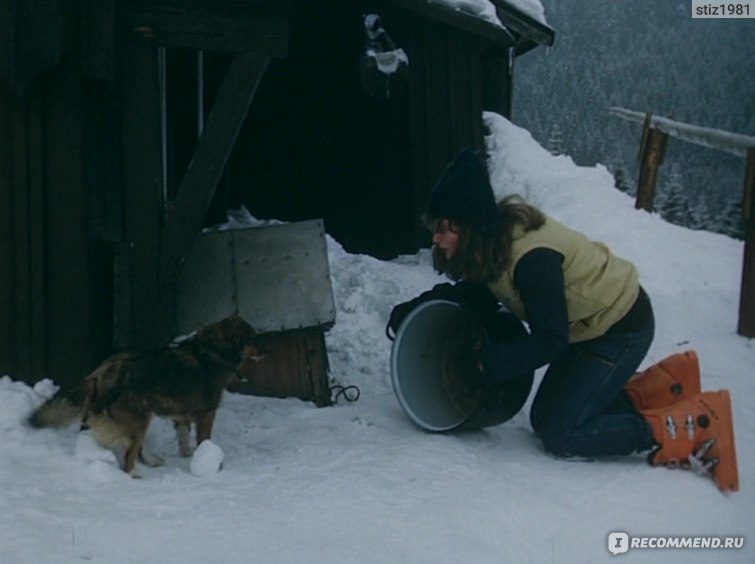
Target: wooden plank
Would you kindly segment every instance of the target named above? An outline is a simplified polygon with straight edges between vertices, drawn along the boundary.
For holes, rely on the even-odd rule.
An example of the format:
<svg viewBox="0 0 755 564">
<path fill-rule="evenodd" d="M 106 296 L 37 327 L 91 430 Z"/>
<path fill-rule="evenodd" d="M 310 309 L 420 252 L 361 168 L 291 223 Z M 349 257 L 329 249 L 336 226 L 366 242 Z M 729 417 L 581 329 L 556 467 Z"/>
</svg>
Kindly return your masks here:
<svg viewBox="0 0 755 564">
<path fill-rule="evenodd" d="M 14 242 L 12 267 L 14 271 L 14 284 L 12 317 L 14 324 L 13 345 L 16 374 L 27 375 L 31 380 L 31 347 L 32 335 L 30 286 L 31 282 L 31 248 L 29 238 L 30 223 L 29 218 L 29 200 L 28 169 L 29 163 L 26 116 L 27 110 L 27 103 L 18 103 L 12 113 L 13 186 L 14 192 L 13 218 Z"/>
<path fill-rule="evenodd" d="M 28 93 L 27 120 L 27 142 L 29 207 L 28 208 L 29 276 L 28 283 L 30 327 L 29 342 L 32 352 L 30 356 L 30 373 L 36 379 L 44 376 L 48 350 L 47 334 L 48 306 L 47 280 L 48 238 L 48 227 L 47 171 L 46 152 L 47 120 L 45 115 L 47 112 L 46 101 L 42 91 L 44 82 L 35 84 Z"/>
<path fill-rule="evenodd" d="M 276 57 L 285 57 L 288 49 L 289 33 L 288 17 L 290 10 L 290 1 L 270 2 L 207 2 L 175 2 L 163 0 L 156 2 L 126 2 L 122 7 L 121 20 L 125 26 L 139 32 L 160 46 L 198 50 L 233 52 L 257 51 L 264 50 Z"/>
<path fill-rule="evenodd" d="M 482 106 L 484 110 L 496 112 L 508 118 L 512 117 L 512 75 L 513 53 L 509 50 L 497 50 L 489 49 L 482 56 Z"/>
<path fill-rule="evenodd" d="M 453 156 L 460 150 L 468 146 L 471 133 L 470 115 L 474 110 L 470 95 L 470 84 L 473 79 L 475 63 L 470 57 L 469 43 L 460 33 L 448 33 L 448 55 L 446 60 L 448 67 L 448 82 L 447 87 L 449 99 L 449 109 L 447 117 L 450 133 L 450 149 Z"/>
<path fill-rule="evenodd" d="M 698 145 L 727 152 L 736 156 L 745 157 L 749 148 L 755 148 L 755 137 L 714 129 L 692 125 L 653 115 L 650 120 L 649 127 L 663 132 L 676 138 Z M 645 122 L 647 114 L 617 107 L 610 107 L 608 113 L 626 120 L 641 123 Z"/>
<path fill-rule="evenodd" d="M 657 129 L 647 128 L 646 133 L 643 137 L 642 158 L 635 209 L 643 209 L 652 212 L 654 207 L 654 200 L 656 192 L 658 173 L 665 156 L 665 152 L 668 136 L 667 134 Z"/>
<path fill-rule="evenodd" d="M 13 18 L 15 25 L 15 66 L 16 92 L 20 95 L 31 85 L 33 81 L 45 71 L 59 64 L 63 55 L 66 33 L 77 24 L 72 21 L 72 15 L 65 10 L 61 2 L 49 1 L 37 1 L 15 2 Z"/>
<path fill-rule="evenodd" d="M 247 23 L 240 29 L 237 20 L 221 17 L 205 20 L 208 26 L 219 31 L 211 32 L 206 28 L 192 28 L 188 26 L 193 22 L 183 22 L 183 18 L 179 18 L 155 22 L 153 17 L 146 20 L 133 28 L 143 32 L 145 38 L 154 39 L 156 44 L 163 47 L 222 52 L 266 51 L 275 57 L 282 58 L 286 56 L 288 44 L 288 26 L 285 20 L 277 22 L 257 22 Z"/>
<path fill-rule="evenodd" d="M 190 164 L 168 213 L 162 232 L 162 254 L 160 264 L 160 278 L 163 285 L 173 286 L 177 279 L 180 266 L 186 256 L 207 212 L 235 141 L 242 126 L 254 95 L 270 60 L 269 54 L 262 52 L 238 54 L 234 59 L 221 86 Z"/>
<path fill-rule="evenodd" d="M 750 148 L 747 152 L 745 180 L 743 194 L 743 214 L 745 222 L 751 222 L 755 221 L 755 148 Z"/>
<path fill-rule="evenodd" d="M 267 333 L 267 352 L 265 358 L 256 362 L 246 359 L 239 370 L 241 380 L 233 383 L 228 387 L 231 391 L 251 395 L 267 397 L 295 397 L 307 401 L 312 401 L 320 407 L 330 405 L 330 391 L 327 373 L 328 365 L 324 336 L 320 330 L 312 330 L 289 331 L 277 333 Z"/>
<path fill-rule="evenodd" d="M 82 121 L 84 146 L 82 153 L 85 181 L 87 188 L 89 213 L 87 218 L 88 230 L 91 237 L 98 240 L 121 243 L 123 239 L 123 186 L 121 178 L 121 121 L 120 110 L 116 106 L 109 88 L 106 84 L 89 82 L 85 87 L 85 104 L 89 109 L 89 115 L 98 116 L 95 120 L 87 119 Z"/>
<path fill-rule="evenodd" d="M 9 290 L 5 297 L 12 301 L 8 311 L 11 332 L 6 338 L 6 350 L 10 355 L 8 362 L 17 376 L 30 382 L 43 377 L 47 350 L 46 343 L 46 308 L 45 254 L 46 248 L 44 152 L 45 142 L 43 127 L 44 101 L 39 85 L 30 91 L 23 102 L 10 99 L 7 108 L 9 143 L 4 157 L 12 159 L 6 162 L 6 172 L 11 178 L 9 185 L 11 192 L 7 212 L 12 235 L 6 241 L 13 243 L 7 247 L 10 269 Z"/>
<path fill-rule="evenodd" d="M 291 0 L 121 0 L 122 8 L 128 12 L 155 12 L 174 13 L 182 11 L 191 12 L 199 16 L 213 14 L 232 14 L 235 18 L 252 17 L 268 17 L 288 14 L 291 6 Z"/>
<path fill-rule="evenodd" d="M 485 147 L 482 119 L 482 114 L 485 107 L 483 103 L 484 75 L 484 62 L 482 56 L 481 50 L 477 42 L 469 41 L 466 56 L 469 67 L 472 71 L 469 81 L 464 86 L 468 90 L 469 104 L 467 119 L 468 121 L 467 126 L 468 130 L 467 135 L 466 146 L 473 147 L 477 149 L 484 149 Z"/>
<path fill-rule="evenodd" d="M 120 74 L 123 78 L 120 85 L 123 103 L 122 157 L 124 195 L 124 243 L 118 248 L 115 285 L 118 289 L 115 299 L 118 345 L 145 349 L 163 344 L 171 339 L 169 300 L 162 300 L 159 291 L 159 256 L 162 201 L 161 196 L 162 166 L 157 59 L 155 49 L 139 36 L 131 34 L 125 38 L 119 57 L 121 64 Z"/>
<path fill-rule="evenodd" d="M 80 30 L 81 68 L 82 76 L 86 78 L 105 81 L 109 83 L 115 80 L 115 44 L 116 0 L 81 0 L 79 11 L 80 15 Z"/>
<path fill-rule="evenodd" d="M 432 184 L 428 174 L 427 125 L 427 114 L 428 110 L 426 94 L 427 70 L 428 47 L 427 43 L 422 33 L 408 35 L 408 51 L 411 57 L 411 69 L 409 75 L 410 103 L 410 141 L 411 153 L 410 166 L 412 198 L 414 216 L 419 219 L 425 209 Z M 427 231 L 418 220 L 414 225 L 413 242 L 417 247 L 426 246 L 430 240 Z"/>
<path fill-rule="evenodd" d="M 0 311 L 5 312 L 0 318 L 0 374 L 11 374 L 15 373 L 14 320 L 15 306 L 14 291 L 16 270 L 14 266 L 15 260 L 15 240 L 14 203 L 16 186 L 14 181 L 13 160 L 13 138 L 12 134 L 13 120 L 13 103 L 10 88 L 0 86 L 0 263 L 9 267 L 0 269 Z"/>
<path fill-rule="evenodd" d="M 432 54 L 426 59 L 427 67 L 425 93 L 427 108 L 427 137 L 425 141 L 428 148 L 428 173 L 430 180 L 430 185 L 433 186 L 452 157 L 454 149 L 451 134 L 449 119 L 450 114 L 455 110 L 451 107 L 450 90 L 451 78 L 448 63 L 450 52 L 446 35 L 440 35 L 438 28 L 427 28 L 428 52 Z"/>
<path fill-rule="evenodd" d="M 87 218 L 90 211 L 84 165 L 85 144 L 83 134 L 87 104 L 77 60 L 67 58 L 61 65 L 52 70 L 45 84 L 44 159 L 45 206 L 44 229 L 47 234 L 45 241 L 45 271 L 38 284 L 44 285 L 45 346 L 46 350 L 45 373 L 59 384 L 71 390 L 112 350 L 111 329 L 112 317 L 111 276 L 111 256 L 108 246 L 99 244 L 88 236 Z"/>
<path fill-rule="evenodd" d="M 314 403 L 320 407 L 331 405 L 331 396 L 328 375 L 329 369 L 326 344 L 324 333 L 312 330 L 307 333 L 307 363 L 309 370 Z"/>
<path fill-rule="evenodd" d="M 744 259 L 740 297 L 738 333 L 749 338 L 755 337 L 755 148 L 749 148 L 747 154 L 747 160 L 744 189 L 744 204 L 743 211 L 745 219 L 745 234 Z"/>
<path fill-rule="evenodd" d="M 16 20 L 15 16 L 16 8 L 15 2 L 7 1 L 0 1 L 0 89 L 5 91 L 2 95 L 7 95 L 15 98 L 16 88 Z"/>
</svg>

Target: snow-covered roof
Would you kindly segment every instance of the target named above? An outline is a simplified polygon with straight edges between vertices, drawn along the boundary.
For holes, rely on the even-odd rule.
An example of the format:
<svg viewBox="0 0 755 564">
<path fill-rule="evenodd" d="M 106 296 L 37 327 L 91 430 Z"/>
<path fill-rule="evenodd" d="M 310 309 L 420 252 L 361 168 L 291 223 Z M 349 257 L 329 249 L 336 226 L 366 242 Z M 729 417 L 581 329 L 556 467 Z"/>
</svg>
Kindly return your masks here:
<svg viewBox="0 0 755 564">
<path fill-rule="evenodd" d="M 503 7 L 507 5 L 514 8 L 523 14 L 544 25 L 548 25 L 545 19 L 544 9 L 540 0 L 498 0 L 494 1 L 488 0 L 428 0 L 431 2 L 445 5 L 455 10 L 463 11 L 477 16 L 496 25 L 503 26 L 503 25 L 496 12 L 496 4 Z"/>
<path fill-rule="evenodd" d="M 433 17 L 487 36 L 492 39 L 509 43 L 513 41 L 516 45 L 516 50 L 520 54 L 538 45 L 553 45 L 555 31 L 547 25 L 543 6 L 539 0 L 385 0 L 395 6 L 421 13 L 426 16 Z"/>
<path fill-rule="evenodd" d="M 544 8 L 540 0 L 423 0 L 429 3 L 445 7 L 451 10 L 476 17 L 497 28 L 522 36 L 531 43 L 524 51 L 538 44 L 552 45 L 554 37 L 554 31 L 548 26 L 545 16 Z"/>
</svg>

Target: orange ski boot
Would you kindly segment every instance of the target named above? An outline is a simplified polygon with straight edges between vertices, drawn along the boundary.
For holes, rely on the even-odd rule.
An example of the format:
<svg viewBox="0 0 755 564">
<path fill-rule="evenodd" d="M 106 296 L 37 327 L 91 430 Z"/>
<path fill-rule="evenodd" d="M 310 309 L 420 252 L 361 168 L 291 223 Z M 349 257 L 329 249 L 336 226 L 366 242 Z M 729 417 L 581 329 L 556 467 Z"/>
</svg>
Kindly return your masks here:
<svg viewBox="0 0 755 564">
<path fill-rule="evenodd" d="M 694 397 L 701 393 L 701 381 L 699 359 L 697 354 L 693 349 L 685 352 L 674 354 L 664 359 L 658 363 L 633 376 L 625 386 L 625 390 L 638 410 L 651 409 L 668 406 L 680 400 Z"/>
<path fill-rule="evenodd" d="M 684 399 L 670 406 L 641 411 L 641 413 L 651 425 L 654 437 L 660 445 L 649 454 L 648 461 L 651 465 L 658 465 L 691 467 L 710 473 L 720 489 L 735 491 L 739 489 L 738 470 L 730 394 L 727 389 L 716 392 L 706 392 L 689 399 Z"/>
</svg>

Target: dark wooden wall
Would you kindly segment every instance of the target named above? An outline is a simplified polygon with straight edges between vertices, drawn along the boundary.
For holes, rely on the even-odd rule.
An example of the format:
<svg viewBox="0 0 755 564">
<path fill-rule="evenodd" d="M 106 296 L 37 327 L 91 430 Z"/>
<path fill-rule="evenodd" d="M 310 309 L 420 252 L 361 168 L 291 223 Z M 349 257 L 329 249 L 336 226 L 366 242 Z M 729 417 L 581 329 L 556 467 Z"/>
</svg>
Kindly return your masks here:
<svg viewBox="0 0 755 564">
<path fill-rule="evenodd" d="M 410 75 L 411 87 L 411 119 L 412 187 L 414 214 L 422 214 L 432 188 L 447 164 L 463 148 L 470 147 L 484 149 L 483 110 L 494 111 L 508 117 L 511 115 L 511 88 L 507 50 L 500 45 L 490 43 L 478 37 L 457 30 L 447 29 L 435 22 L 419 19 L 410 23 L 411 33 L 408 37 L 412 68 Z"/>
<path fill-rule="evenodd" d="M 132 1 L 119 14 L 119 46 L 117 57 L 120 75 L 119 97 L 123 119 L 121 129 L 124 237 L 116 255 L 115 336 L 119 346 L 141 348 L 165 344 L 175 336 L 175 286 L 182 263 L 203 224 L 252 100 L 272 57 L 286 55 L 288 40 L 288 23 L 284 15 L 287 3 L 261 0 L 255 2 L 197 3 L 189 10 L 178 0 L 164 0 L 160 4 Z M 208 50 L 227 53 L 228 63 L 218 78 L 212 105 L 207 107 L 201 136 L 177 148 L 175 135 L 166 141 L 162 129 L 164 105 L 171 109 L 183 93 L 180 85 L 161 98 L 160 69 L 160 49 L 170 53 L 182 50 L 193 52 Z M 172 178 L 167 197 L 164 188 L 164 167 Z M 190 81 L 182 90 L 193 93 L 198 86 Z M 199 124 L 196 117 L 188 114 L 189 123 Z M 170 79 L 172 67 L 166 69 L 166 80 Z M 171 160 L 164 166 L 164 150 Z"/>
<path fill-rule="evenodd" d="M 372 0 L 297 0 L 289 17 L 286 1 L 127 0 L 0 0 L 0 371 L 31 382 L 47 376 L 65 385 L 75 383 L 117 345 L 142 347 L 159 345 L 171 337 L 171 310 L 174 277 L 194 232 L 210 217 L 222 218 L 227 205 L 244 202 L 256 216 L 292 220 L 324 217 L 326 229 L 352 251 L 386 258 L 415 250 L 428 239 L 418 221 L 433 184 L 447 162 L 463 147 L 483 145 L 482 110 L 510 114 L 510 86 L 507 47 L 494 32 L 476 33 L 474 29 L 426 17 L 427 3 Z M 204 49 L 221 60 L 222 71 L 207 86 L 225 100 L 203 142 L 195 139 L 168 156 L 181 171 L 169 185 L 171 201 L 163 201 L 157 46 L 188 51 Z M 410 68 L 405 85 L 397 84 L 388 100 L 370 97 L 359 80 L 359 60 L 364 48 L 363 13 L 378 12 L 391 36 L 410 56 Z M 226 167 L 225 152 L 236 141 Z M 208 201 L 219 184 L 213 205 Z M 251 99 L 248 117 L 243 106 Z"/>
<path fill-rule="evenodd" d="M 349 250 L 386 258 L 415 251 L 428 240 L 419 220 L 433 184 L 445 166 L 462 147 L 483 147 L 482 110 L 492 110 L 510 116 L 510 81 L 507 48 L 496 42 L 378 1 L 358 2 L 331 0 L 325 3 L 295 2 L 288 57 L 272 63 L 259 89 L 230 161 L 227 181 L 256 217 L 296 220 L 323 217 L 327 231 Z M 360 83 L 359 62 L 364 49 L 363 15 L 373 10 L 381 15 L 384 26 L 396 44 L 407 52 L 411 63 L 405 85 L 397 84 L 387 100 L 372 97 Z"/>
<path fill-rule="evenodd" d="M 92 0 L 73 3 L 62 0 L 0 0 L 0 262 L 0 372 L 31 382 L 46 376 L 67 387 L 74 384 L 116 347 L 155 347 L 172 338 L 172 285 L 183 254 L 200 225 L 225 162 L 224 148 L 231 146 L 245 115 L 242 106 L 253 96 L 254 86 L 272 53 L 283 57 L 287 42 L 286 1 L 262 0 L 239 2 Z M 183 192 L 168 204 L 162 198 L 162 155 L 156 55 L 159 42 L 172 47 L 242 52 L 217 120 L 208 115 L 206 148 L 193 154 L 194 171 L 179 178 Z"/>
<path fill-rule="evenodd" d="M 37 77 L 28 86 L 22 99 L 5 87 L 0 90 L 0 262 L 3 266 L 0 283 L 0 374 L 9 373 L 29 381 L 47 377 L 63 383 L 76 381 L 111 348 L 112 275 L 112 249 L 108 244 L 90 237 L 90 198 L 84 155 L 97 153 L 90 129 L 86 128 L 89 93 L 81 82 L 76 59 L 66 55 L 60 64 Z"/>
</svg>

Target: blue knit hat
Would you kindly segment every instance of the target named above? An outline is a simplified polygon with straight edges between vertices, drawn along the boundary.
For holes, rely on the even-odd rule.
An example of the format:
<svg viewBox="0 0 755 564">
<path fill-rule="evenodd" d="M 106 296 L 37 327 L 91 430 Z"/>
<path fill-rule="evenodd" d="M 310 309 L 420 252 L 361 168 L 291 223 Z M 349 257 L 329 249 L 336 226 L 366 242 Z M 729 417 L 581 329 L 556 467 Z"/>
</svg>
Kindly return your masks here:
<svg viewBox="0 0 755 564">
<path fill-rule="evenodd" d="M 483 157 L 474 151 L 465 148 L 446 169 L 432 191 L 427 207 L 426 216 L 430 218 L 444 218 L 457 221 L 482 233 L 491 234 L 500 231 L 500 226 L 495 198 L 490 181 L 486 163 Z"/>
</svg>

